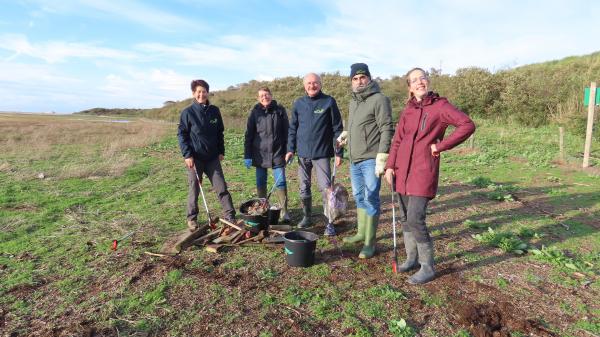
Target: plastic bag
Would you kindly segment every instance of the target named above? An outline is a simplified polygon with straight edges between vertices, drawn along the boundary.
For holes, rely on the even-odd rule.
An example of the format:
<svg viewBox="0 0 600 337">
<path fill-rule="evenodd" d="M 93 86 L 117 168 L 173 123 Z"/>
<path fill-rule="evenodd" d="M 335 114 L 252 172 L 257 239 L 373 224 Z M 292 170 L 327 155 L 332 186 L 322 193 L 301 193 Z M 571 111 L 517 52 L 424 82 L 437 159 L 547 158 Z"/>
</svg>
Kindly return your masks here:
<svg viewBox="0 0 600 337">
<path fill-rule="evenodd" d="M 328 188 L 328 200 L 327 200 L 329 211 L 329 221 L 332 222 L 337 219 L 343 216 L 347 211 L 349 196 L 348 191 L 341 184 L 335 183 L 332 188 Z"/>
</svg>

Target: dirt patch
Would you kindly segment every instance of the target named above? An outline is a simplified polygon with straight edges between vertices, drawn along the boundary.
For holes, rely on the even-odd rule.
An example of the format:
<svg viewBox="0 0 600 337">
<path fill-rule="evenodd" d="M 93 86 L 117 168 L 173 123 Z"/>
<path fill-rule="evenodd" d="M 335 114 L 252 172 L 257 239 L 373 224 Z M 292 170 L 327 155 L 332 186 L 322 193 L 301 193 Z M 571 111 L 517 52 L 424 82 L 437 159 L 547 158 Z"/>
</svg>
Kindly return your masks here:
<svg viewBox="0 0 600 337">
<path fill-rule="evenodd" d="M 546 329 L 539 323 L 529 319 L 525 320 L 513 317 L 515 311 L 513 305 L 507 302 L 501 302 L 496 305 L 486 304 L 478 304 L 455 302 L 450 306 L 457 318 L 457 322 L 469 330 L 474 337 L 511 337 L 511 331 L 518 331 L 523 332 L 529 335 L 545 337 L 558 337 L 558 335 Z"/>
</svg>

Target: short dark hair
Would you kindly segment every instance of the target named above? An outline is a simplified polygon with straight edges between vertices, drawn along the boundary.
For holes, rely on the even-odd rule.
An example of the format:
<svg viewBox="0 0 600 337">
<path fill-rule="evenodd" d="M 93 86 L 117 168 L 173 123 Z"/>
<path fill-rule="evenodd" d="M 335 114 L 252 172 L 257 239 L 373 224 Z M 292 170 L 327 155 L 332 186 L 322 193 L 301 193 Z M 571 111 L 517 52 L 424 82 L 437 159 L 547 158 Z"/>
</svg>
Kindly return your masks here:
<svg viewBox="0 0 600 337">
<path fill-rule="evenodd" d="M 198 80 L 193 80 L 191 83 L 191 89 L 193 93 L 199 85 L 200 86 L 206 89 L 207 92 L 209 92 L 209 84 L 205 81 L 201 79 L 196 79 Z"/>
</svg>

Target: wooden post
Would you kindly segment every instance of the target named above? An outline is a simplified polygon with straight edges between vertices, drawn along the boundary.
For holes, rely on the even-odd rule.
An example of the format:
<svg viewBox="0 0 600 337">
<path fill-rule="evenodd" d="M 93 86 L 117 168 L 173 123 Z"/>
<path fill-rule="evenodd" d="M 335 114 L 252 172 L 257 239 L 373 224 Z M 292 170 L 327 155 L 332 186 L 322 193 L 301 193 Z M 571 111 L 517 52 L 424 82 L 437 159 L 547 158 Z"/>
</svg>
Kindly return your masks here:
<svg viewBox="0 0 600 337">
<path fill-rule="evenodd" d="M 594 117 L 595 103 L 596 83 L 591 81 L 588 108 L 588 115 L 586 133 L 586 138 L 584 150 L 583 164 L 582 167 L 586 169 L 589 165 L 589 159 L 591 148 L 592 139 L 593 123 Z"/>
<path fill-rule="evenodd" d="M 469 148 L 472 149 L 474 148 L 474 139 L 475 135 L 474 133 L 470 136 L 469 141 Z"/>
<path fill-rule="evenodd" d="M 564 129 L 563 127 L 559 127 L 559 158 L 561 162 L 565 162 L 564 143 Z"/>
</svg>

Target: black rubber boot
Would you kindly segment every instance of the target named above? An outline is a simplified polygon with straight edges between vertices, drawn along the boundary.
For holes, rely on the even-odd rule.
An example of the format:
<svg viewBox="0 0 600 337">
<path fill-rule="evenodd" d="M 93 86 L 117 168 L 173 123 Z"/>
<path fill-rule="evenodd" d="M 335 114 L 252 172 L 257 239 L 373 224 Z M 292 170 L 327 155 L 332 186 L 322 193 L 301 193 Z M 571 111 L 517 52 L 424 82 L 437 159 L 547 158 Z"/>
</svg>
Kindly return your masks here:
<svg viewBox="0 0 600 337">
<path fill-rule="evenodd" d="M 404 263 L 398 267 L 398 271 L 403 272 L 407 272 L 417 267 L 417 244 L 412 233 L 410 232 L 403 232 L 403 238 L 405 247 L 406 255 L 406 259 Z"/>
<path fill-rule="evenodd" d="M 418 256 L 418 260 L 421 266 L 420 270 L 409 278 L 408 281 L 411 284 L 423 284 L 429 282 L 435 278 L 434 264 L 433 247 L 433 243 L 431 239 L 427 242 L 423 243 L 417 243 Z"/>
<path fill-rule="evenodd" d="M 303 212 L 303 219 L 298 224 L 298 228 L 302 229 L 305 228 L 312 226 L 312 222 L 311 218 L 312 212 L 312 198 L 307 198 L 302 200 Z"/>
</svg>

